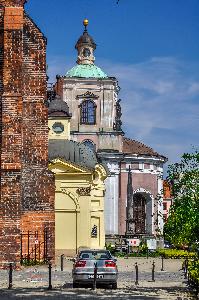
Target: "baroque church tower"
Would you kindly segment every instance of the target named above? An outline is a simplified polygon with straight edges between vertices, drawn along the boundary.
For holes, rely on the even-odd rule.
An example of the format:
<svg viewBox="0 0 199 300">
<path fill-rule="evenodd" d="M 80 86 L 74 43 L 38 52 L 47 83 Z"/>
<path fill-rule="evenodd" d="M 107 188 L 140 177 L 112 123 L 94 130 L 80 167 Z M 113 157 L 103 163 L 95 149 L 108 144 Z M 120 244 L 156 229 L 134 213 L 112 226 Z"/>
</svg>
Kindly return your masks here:
<svg viewBox="0 0 199 300">
<path fill-rule="evenodd" d="M 140 142 L 126 138 L 122 130 L 122 124 L 121 117 L 122 115 L 120 101 L 118 94 L 120 89 L 116 78 L 107 76 L 105 72 L 95 65 L 95 60 L 94 53 L 96 49 L 96 43 L 87 31 L 88 20 L 84 20 L 85 30 L 78 40 L 75 46 L 78 53 L 77 64 L 71 69 L 63 77 L 57 76 L 56 91 L 68 105 L 72 113 L 71 126 L 71 139 L 83 143 L 96 151 L 99 159 L 108 166 L 109 175 L 105 182 L 106 186 L 105 199 L 105 229 L 107 237 L 129 234 L 132 237 L 150 236 L 151 237 L 155 236 L 158 231 L 162 232 L 163 227 L 162 212 L 162 192 L 163 182 L 162 178 L 163 172 L 163 164 L 167 161 L 165 157 L 159 154 L 149 147 Z"/>
<path fill-rule="evenodd" d="M 58 78 L 58 90 L 61 90 L 62 96 L 63 98 L 68 104 L 73 116 L 71 120 L 71 138 L 77 141 L 84 142 L 98 152 L 102 149 L 121 151 L 121 137 L 123 133 L 121 129 L 121 123 L 120 119 L 121 115 L 118 110 L 120 105 L 118 98 L 119 87 L 116 78 L 107 76 L 101 69 L 94 64 L 95 60 L 94 53 L 96 45 L 93 39 L 89 34 L 87 30 L 87 20 L 84 21 L 85 29 L 83 34 L 76 43 L 75 47 L 78 53 L 77 61 L 77 65 L 67 72 L 67 73 L 64 77 Z M 64 88 L 59 88 L 61 84 Z"/>
<path fill-rule="evenodd" d="M 101 161 L 107 164 L 110 172 L 109 176 L 106 181 L 105 210 L 105 220 L 106 232 L 118 233 L 118 195 L 119 173 L 118 162 L 121 158 L 123 133 L 122 129 L 120 100 L 118 99 L 119 87 L 116 77 L 108 77 L 102 69 L 95 65 L 95 60 L 94 53 L 96 49 L 96 43 L 87 31 L 88 20 L 84 20 L 84 24 L 85 28 L 83 33 L 78 40 L 75 46 L 78 53 L 77 64 L 62 77 L 58 77 L 57 88 L 58 93 L 67 103 L 72 114 L 71 125 L 71 139 L 85 144 L 97 152 Z"/>
</svg>

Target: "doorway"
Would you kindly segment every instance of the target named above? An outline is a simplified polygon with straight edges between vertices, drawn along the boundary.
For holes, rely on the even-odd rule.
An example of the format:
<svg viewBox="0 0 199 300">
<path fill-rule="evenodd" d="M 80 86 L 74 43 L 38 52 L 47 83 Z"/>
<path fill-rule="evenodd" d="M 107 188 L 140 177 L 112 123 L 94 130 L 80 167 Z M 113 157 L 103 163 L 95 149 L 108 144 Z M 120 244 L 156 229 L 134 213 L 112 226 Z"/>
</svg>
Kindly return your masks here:
<svg viewBox="0 0 199 300">
<path fill-rule="evenodd" d="M 135 227 L 135 234 L 145 234 L 146 232 L 146 200 L 144 196 L 140 193 L 137 193 L 133 195 L 133 216 Z"/>
</svg>

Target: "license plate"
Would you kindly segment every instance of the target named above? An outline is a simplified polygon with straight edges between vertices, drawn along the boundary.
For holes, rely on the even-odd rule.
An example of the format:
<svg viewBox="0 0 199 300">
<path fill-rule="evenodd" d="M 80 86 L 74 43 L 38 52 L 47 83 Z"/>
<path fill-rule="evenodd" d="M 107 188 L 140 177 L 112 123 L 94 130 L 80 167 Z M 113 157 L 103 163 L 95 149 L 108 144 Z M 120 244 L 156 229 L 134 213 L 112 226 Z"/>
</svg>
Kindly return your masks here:
<svg viewBox="0 0 199 300">
<path fill-rule="evenodd" d="M 104 276 L 103 274 L 97 274 L 97 279 L 101 279 L 105 277 Z M 88 277 L 88 279 L 94 279 L 94 274 L 89 274 Z"/>
</svg>

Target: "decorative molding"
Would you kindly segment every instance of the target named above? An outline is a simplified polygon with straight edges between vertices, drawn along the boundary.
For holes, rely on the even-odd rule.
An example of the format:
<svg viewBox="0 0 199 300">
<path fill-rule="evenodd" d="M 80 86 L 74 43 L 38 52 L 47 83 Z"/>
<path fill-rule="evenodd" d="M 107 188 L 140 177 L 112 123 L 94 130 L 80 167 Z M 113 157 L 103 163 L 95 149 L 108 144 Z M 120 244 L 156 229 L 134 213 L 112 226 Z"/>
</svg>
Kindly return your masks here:
<svg viewBox="0 0 199 300">
<path fill-rule="evenodd" d="M 77 95 L 76 98 L 78 99 L 82 98 L 80 99 L 84 98 L 88 98 L 97 99 L 100 97 L 96 95 L 89 91 L 87 91 L 87 92 L 81 95 Z"/>
<path fill-rule="evenodd" d="M 123 132 L 121 127 L 122 125 L 121 116 L 122 118 L 122 113 L 121 106 L 120 101 L 121 103 L 121 99 L 119 99 L 116 103 L 115 108 L 116 106 L 116 114 L 115 121 L 113 125 L 113 130 L 116 131 Z"/>
<path fill-rule="evenodd" d="M 149 194 L 149 195 L 153 200 L 153 196 L 152 193 L 150 191 L 146 190 L 143 188 L 139 188 L 135 190 L 134 189 L 133 194 L 140 193 L 144 193 Z"/>
<path fill-rule="evenodd" d="M 92 187 L 80 187 L 82 188 L 78 188 L 76 191 L 79 196 L 90 196 L 91 188 Z"/>
<path fill-rule="evenodd" d="M 80 208 L 79 202 L 77 197 L 71 192 L 69 191 L 65 188 L 61 188 L 61 192 L 69 196 L 74 202 L 76 206 L 76 207 L 77 212 Z"/>
</svg>

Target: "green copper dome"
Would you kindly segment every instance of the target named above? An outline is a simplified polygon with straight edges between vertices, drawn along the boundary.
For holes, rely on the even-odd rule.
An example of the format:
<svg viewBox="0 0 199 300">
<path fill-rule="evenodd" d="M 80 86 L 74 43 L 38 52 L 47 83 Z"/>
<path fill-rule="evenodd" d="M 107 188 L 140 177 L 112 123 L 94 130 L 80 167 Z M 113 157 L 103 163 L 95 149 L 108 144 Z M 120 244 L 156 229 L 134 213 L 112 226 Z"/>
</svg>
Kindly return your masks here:
<svg viewBox="0 0 199 300">
<path fill-rule="evenodd" d="M 108 78 L 108 77 L 100 68 L 93 64 L 78 64 L 66 73 L 66 77 L 74 77 L 91 78 Z"/>
</svg>

